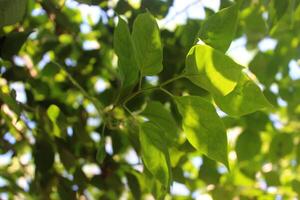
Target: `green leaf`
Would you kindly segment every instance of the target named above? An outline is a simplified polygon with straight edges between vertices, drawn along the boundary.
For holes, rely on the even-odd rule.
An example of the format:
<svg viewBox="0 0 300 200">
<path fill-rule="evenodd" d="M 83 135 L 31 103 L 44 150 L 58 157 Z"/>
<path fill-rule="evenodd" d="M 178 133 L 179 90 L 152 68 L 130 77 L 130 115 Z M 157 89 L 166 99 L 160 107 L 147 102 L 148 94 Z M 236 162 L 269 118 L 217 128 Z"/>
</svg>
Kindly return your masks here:
<svg viewBox="0 0 300 200">
<path fill-rule="evenodd" d="M 274 2 L 273 2 L 276 15 L 278 21 L 284 14 L 285 14 L 287 9 L 288 9 L 289 3 L 289 1 L 288 0 L 286 1 L 278 0 L 274 0 Z"/>
<path fill-rule="evenodd" d="M 258 86 L 250 79 L 245 75 L 243 75 L 239 83 L 235 89 L 232 92 L 225 96 L 217 95 L 213 95 L 215 102 L 220 109 L 229 115 L 232 116 L 238 117 L 244 115 L 266 108 L 271 107 L 271 105 L 267 100 L 263 94 Z"/>
<path fill-rule="evenodd" d="M 160 37 L 159 28 L 154 17 L 149 13 L 139 14 L 134 22 L 133 27 L 132 37 L 136 52 L 136 55 L 138 63 L 142 76 L 150 75 L 154 75 L 160 72 L 163 68 L 162 62 L 163 56 L 163 51 L 161 42 Z"/>
<path fill-rule="evenodd" d="M 238 136 L 238 138 L 236 142 L 236 146 L 235 148 L 237 155 L 239 161 L 248 161 L 255 157 L 255 155 L 259 154 L 261 149 L 262 143 L 260 136 L 257 132 L 252 132 L 246 131 L 244 132 Z"/>
<path fill-rule="evenodd" d="M 203 156 L 203 164 L 201 165 L 198 177 L 202 180 L 206 182 L 208 184 L 217 184 L 219 181 L 221 175 L 220 174 L 217 170 L 217 163 L 214 161 L 210 159 L 205 156 Z"/>
<path fill-rule="evenodd" d="M 293 180 L 292 183 L 292 188 L 299 196 L 300 194 L 300 181 L 298 180 Z"/>
<path fill-rule="evenodd" d="M 232 91 L 235 87 L 240 78 L 242 66 L 236 63 L 230 58 L 221 52 L 210 47 L 206 45 L 196 45 L 192 47 L 187 56 L 186 61 L 185 76 L 195 84 L 198 86 L 203 88 L 214 94 L 226 95 Z"/>
<path fill-rule="evenodd" d="M 35 145 L 34 154 L 33 152 L 35 164 L 38 172 L 39 170 L 41 173 L 45 173 L 52 168 L 52 167 L 54 163 L 54 159 L 55 153 L 52 145 L 48 140 L 44 139 L 40 140 L 38 140 Z"/>
<path fill-rule="evenodd" d="M 170 184 L 171 177 L 170 172 L 170 160 L 168 150 L 164 140 L 162 136 L 162 130 L 153 123 L 151 122 L 144 122 L 140 127 L 140 134 L 139 136 L 142 149 L 142 159 L 144 163 L 146 168 L 150 171 L 152 175 L 156 178 L 167 188 L 169 188 Z"/>
<path fill-rule="evenodd" d="M 122 82 L 122 86 L 123 88 L 127 88 L 132 86 L 137 82 L 138 78 L 139 68 L 138 70 L 137 62 L 135 56 L 133 44 L 130 34 L 130 32 L 127 23 L 120 17 L 119 16 L 119 21 L 117 26 L 114 32 L 114 48 L 116 53 L 118 57 L 118 65 L 121 78 Z"/>
<path fill-rule="evenodd" d="M 271 161 L 275 162 L 291 153 L 293 150 L 294 145 L 293 143 L 293 139 L 291 134 L 281 133 L 277 133 L 277 134 L 273 136 L 270 146 L 269 150 L 269 154 Z"/>
<path fill-rule="evenodd" d="M 49 118 L 52 122 L 56 122 L 56 120 L 58 117 L 60 113 L 60 111 L 59 107 L 58 107 L 55 105 L 51 105 L 47 110 L 47 114 Z"/>
<path fill-rule="evenodd" d="M 106 156 L 105 145 L 105 138 L 101 138 L 99 146 L 97 150 L 96 160 L 101 164 L 102 164 Z"/>
<path fill-rule="evenodd" d="M 266 182 L 269 187 L 272 186 L 279 186 L 280 184 L 280 176 L 278 172 L 274 171 L 269 171 L 271 172 L 263 173 L 263 174 L 265 178 Z"/>
<path fill-rule="evenodd" d="M 128 185 L 135 200 L 137 200 L 141 199 L 142 195 L 142 193 L 138 178 L 135 173 L 127 173 L 125 174 L 128 182 Z"/>
<path fill-rule="evenodd" d="M 206 20 L 204 22 L 201 28 L 199 36 L 201 40 L 205 42 L 208 45 L 223 52 L 227 52 L 226 51 L 229 47 L 231 42 L 234 38 L 238 21 L 238 12 L 239 8 L 237 4 L 235 4 L 231 6 L 221 10 L 215 14 L 211 16 Z"/>
<path fill-rule="evenodd" d="M 227 154 L 227 137 L 225 128 L 213 105 L 207 101 L 200 97 L 196 96 L 184 96 L 182 97 L 174 97 L 177 107 L 182 117 L 183 121 L 183 128 L 187 138 L 190 143 L 198 150 L 210 158 L 214 160 L 218 161 L 222 163 L 229 169 Z"/>
<path fill-rule="evenodd" d="M 60 159 L 60 160 L 64 166 L 66 170 L 69 170 L 76 166 L 76 162 L 77 160 L 76 158 L 70 150 L 64 140 L 59 138 L 55 138 L 56 145 L 57 149 Z"/>
<path fill-rule="evenodd" d="M 152 102 L 148 102 L 147 106 L 145 109 L 141 114 L 143 116 L 147 118 L 157 126 L 163 129 L 164 133 L 164 136 L 166 140 L 169 145 L 174 144 L 178 138 L 178 134 L 179 130 L 177 125 L 174 119 L 168 110 L 159 102 L 155 101 L 150 101 Z"/>
<path fill-rule="evenodd" d="M 47 114 L 53 125 L 53 134 L 58 137 L 60 137 L 65 136 L 64 131 L 66 128 L 65 118 L 63 114 L 58 106 L 51 104 L 47 110 Z"/>
<path fill-rule="evenodd" d="M 27 0 L 1 0 L 0 3 L 0 27 L 2 27 L 7 25 L 11 25 L 16 23 L 20 21 L 23 17 L 25 13 L 27 4 Z"/>
<path fill-rule="evenodd" d="M 14 32 L 7 34 L 9 35 L 4 36 L 4 39 L 2 43 L 0 43 L 0 57 L 7 60 L 11 59 L 11 57 L 17 54 L 20 50 L 23 45 L 26 41 L 28 37 L 32 32 L 33 31 L 27 31 L 25 32 Z"/>
</svg>

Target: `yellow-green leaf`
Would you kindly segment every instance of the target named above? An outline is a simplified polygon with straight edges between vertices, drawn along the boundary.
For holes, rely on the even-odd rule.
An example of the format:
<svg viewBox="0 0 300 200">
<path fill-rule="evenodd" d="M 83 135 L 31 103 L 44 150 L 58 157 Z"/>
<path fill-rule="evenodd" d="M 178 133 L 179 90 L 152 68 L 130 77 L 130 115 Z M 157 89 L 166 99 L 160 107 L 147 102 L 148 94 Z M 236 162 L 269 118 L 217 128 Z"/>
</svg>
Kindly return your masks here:
<svg viewBox="0 0 300 200">
<path fill-rule="evenodd" d="M 250 79 L 245 75 L 243 75 L 239 83 L 235 89 L 232 92 L 225 96 L 217 95 L 213 95 L 214 97 L 215 102 L 220 109 L 229 115 L 232 116 L 238 117 L 244 115 L 266 108 L 271 107 L 271 105 L 265 97 L 258 86 Z"/>
<path fill-rule="evenodd" d="M 218 161 L 222 163 L 229 169 L 227 154 L 227 137 L 225 128 L 213 105 L 207 101 L 200 97 L 196 96 L 184 96 L 182 97 L 174 97 L 177 107 L 182 117 L 183 123 L 183 129 L 189 142 L 198 150 L 210 158 L 214 160 Z"/>
<path fill-rule="evenodd" d="M 201 28 L 199 36 L 201 40 L 205 42 L 208 45 L 225 53 L 228 48 L 229 48 L 230 44 L 233 39 L 235 35 L 238 19 L 238 12 L 239 8 L 237 4 L 235 4 L 231 6 L 223 9 L 211 16 L 206 20 L 204 22 Z"/>
<path fill-rule="evenodd" d="M 195 84 L 198 86 L 203 88 L 214 94 L 226 95 L 232 91 L 235 87 L 240 78 L 242 66 L 236 63 L 230 58 L 219 51 L 214 49 L 207 45 L 196 45 L 192 47 L 187 56 L 186 61 L 185 76 Z"/>
</svg>

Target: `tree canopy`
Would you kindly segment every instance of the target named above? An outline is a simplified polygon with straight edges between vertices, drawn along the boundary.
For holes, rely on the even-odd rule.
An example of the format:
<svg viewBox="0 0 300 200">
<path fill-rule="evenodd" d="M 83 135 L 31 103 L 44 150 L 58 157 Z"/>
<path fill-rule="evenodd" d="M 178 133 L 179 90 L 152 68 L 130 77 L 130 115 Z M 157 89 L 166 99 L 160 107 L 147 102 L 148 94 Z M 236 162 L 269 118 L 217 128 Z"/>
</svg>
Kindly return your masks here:
<svg viewBox="0 0 300 200">
<path fill-rule="evenodd" d="M 298 199 L 300 192 L 300 0 L 213 0 L 218 3 L 218 9 L 213 9 L 201 0 L 191 1 L 180 11 L 174 13 L 175 0 L 0 0 L 0 199 L 103 199 L 107 200 L 124 199 L 213 199 L 220 200 L 241 199 Z M 183 23 L 176 23 L 176 17 L 197 4 L 200 8 L 196 18 L 187 16 Z M 171 20 L 174 25 L 166 26 Z"/>
</svg>

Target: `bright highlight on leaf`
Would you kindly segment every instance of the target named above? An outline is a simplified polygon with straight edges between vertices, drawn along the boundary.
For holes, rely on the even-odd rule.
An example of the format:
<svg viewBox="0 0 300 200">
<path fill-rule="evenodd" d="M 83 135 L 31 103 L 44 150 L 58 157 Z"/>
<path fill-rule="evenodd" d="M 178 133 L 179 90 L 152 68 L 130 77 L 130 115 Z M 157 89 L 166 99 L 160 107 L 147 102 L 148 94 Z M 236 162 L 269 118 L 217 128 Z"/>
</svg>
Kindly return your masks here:
<svg viewBox="0 0 300 200">
<path fill-rule="evenodd" d="M 272 107 L 271 105 L 265 97 L 258 86 L 250 79 L 245 75 L 243 75 L 240 81 L 234 90 L 230 93 L 225 96 L 219 95 L 213 95 L 214 97 L 215 102 L 221 110 L 228 114 L 228 115 L 238 117 L 260 110 L 264 108 L 268 108 Z"/>
<path fill-rule="evenodd" d="M 186 61 L 185 76 L 195 84 L 200 87 L 205 89 L 213 94 L 226 95 L 232 91 L 235 87 L 240 79 L 242 66 L 236 63 L 230 58 L 221 52 L 210 47 L 206 45 L 196 45 L 192 47 L 187 56 Z"/>
<path fill-rule="evenodd" d="M 59 124 L 61 121 L 59 121 L 59 117 L 61 113 L 61 112 L 58 106 L 54 105 L 51 105 L 47 110 L 47 114 L 50 120 L 52 121 L 53 125 L 53 134 L 58 137 L 62 137 L 62 131 L 63 127 L 60 127 Z"/>
<path fill-rule="evenodd" d="M 227 154 L 227 137 L 225 128 L 215 109 L 212 104 L 200 97 L 196 96 L 185 96 L 181 97 L 175 97 L 174 99 L 176 103 L 178 109 L 182 117 L 183 123 L 183 129 L 189 142 L 197 149 L 202 153 L 214 160 L 218 161 L 222 163 L 229 169 Z"/>
</svg>

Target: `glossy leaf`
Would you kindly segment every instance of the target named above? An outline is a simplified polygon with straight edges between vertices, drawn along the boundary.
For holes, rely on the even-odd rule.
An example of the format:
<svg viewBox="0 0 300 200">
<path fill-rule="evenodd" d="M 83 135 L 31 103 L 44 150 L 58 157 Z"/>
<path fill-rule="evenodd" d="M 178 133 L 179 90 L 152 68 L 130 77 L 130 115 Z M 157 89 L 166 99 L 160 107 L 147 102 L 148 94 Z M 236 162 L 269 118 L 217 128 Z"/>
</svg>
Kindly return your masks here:
<svg viewBox="0 0 300 200">
<path fill-rule="evenodd" d="M 174 144 L 178 138 L 178 134 L 179 130 L 177 125 L 174 119 L 168 110 L 159 102 L 155 101 L 152 101 L 148 103 L 146 109 L 140 114 L 145 117 L 150 121 L 163 130 L 163 134 L 169 145 Z"/>
<path fill-rule="evenodd" d="M 163 52 L 162 45 L 160 39 L 160 35 L 158 26 L 154 17 L 149 13 L 139 14 L 135 20 L 133 26 L 132 37 L 136 52 L 136 56 L 141 73 L 143 76 L 150 75 L 154 75 L 160 72 L 163 68 L 162 62 L 163 56 Z"/>
<path fill-rule="evenodd" d="M 200 97 L 194 96 L 184 96 L 182 97 L 175 97 L 174 99 L 176 103 L 178 109 L 182 117 L 183 123 L 183 129 L 189 142 L 198 150 L 210 158 L 214 160 L 218 161 L 222 163 L 228 168 L 229 168 L 227 156 L 227 137 L 225 128 L 215 109 L 212 104 Z"/>
<path fill-rule="evenodd" d="M 213 95 L 214 97 L 215 102 L 221 110 L 228 114 L 228 115 L 237 117 L 251 113 L 265 108 L 269 108 L 272 107 L 258 86 L 250 79 L 245 75 L 243 75 L 239 83 L 233 91 L 225 96 L 217 95 Z"/>
<path fill-rule="evenodd" d="M 226 95 L 232 91 L 235 87 L 240 79 L 242 67 L 236 63 L 230 58 L 221 52 L 210 47 L 206 45 L 196 45 L 192 47 L 187 56 L 186 61 L 185 76 L 195 84 L 198 86 L 203 88 L 214 94 Z"/>
<path fill-rule="evenodd" d="M 163 139 L 163 131 L 153 123 L 149 122 L 146 122 L 141 125 L 140 130 L 140 135 L 139 135 L 142 151 L 142 159 L 144 163 L 146 168 L 150 171 L 152 175 L 160 181 L 165 187 L 165 188 L 169 188 L 170 184 L 171 177 L 170 172 L 170 160 L 168 150 L 165 142 Z"/>
<path fill-rule="evenodd" d="M 229 48 L 230 44 L 233 39 L 235 35 L 238 19 L 238 12 L 239 8 L 237 4 L 235 4 L 231 6 L 223 9 L 208 18 L 204 22 L 201 28 L 199 36 L 201 40 L 205 42 L 208 45 L 225 53 L 228 48 Z"/>
</svg>

